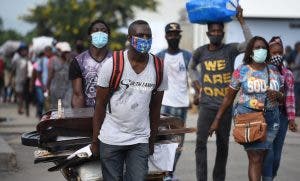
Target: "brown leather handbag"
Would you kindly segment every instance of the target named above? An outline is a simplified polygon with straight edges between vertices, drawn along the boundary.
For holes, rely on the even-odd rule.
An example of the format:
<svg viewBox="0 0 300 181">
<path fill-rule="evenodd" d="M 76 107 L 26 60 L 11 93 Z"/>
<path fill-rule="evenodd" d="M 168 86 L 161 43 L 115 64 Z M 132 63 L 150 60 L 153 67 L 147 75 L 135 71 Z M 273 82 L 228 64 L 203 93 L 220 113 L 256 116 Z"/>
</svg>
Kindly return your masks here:
<svg viewBox="0 0 300 181">
<path fill-rule="evenodd" d="M 238 114 L 238 115 L 234 117 L 234 125 L 233 134 L 235 141 L 241 144 L 245 143 L 249 143 L 257 141 L 264 141 L 266 140 L 267 126 L 264 115 L 264 111 L 256 111 L 258 112 L 253 112 L 242 114 Z M 267 73 L 268 79 L 267 86 L 269 87 L 270 86 L 270 82 L 269 69 L 267 65 Z M 265 100 L 265 106 L 267 103 L 267 97 Z"/>
<path fill-rule="evenodd" d="M 241 143 L 249 143 L 257 141 L 265 141 L 266 137 L 267 128 L 267 124 L 266 124 L 263 112 L 259 112 L 255 112 L 237 115 L 234 119 L 234 124 L 233 135 L 236 142 Z"/>
</svg>

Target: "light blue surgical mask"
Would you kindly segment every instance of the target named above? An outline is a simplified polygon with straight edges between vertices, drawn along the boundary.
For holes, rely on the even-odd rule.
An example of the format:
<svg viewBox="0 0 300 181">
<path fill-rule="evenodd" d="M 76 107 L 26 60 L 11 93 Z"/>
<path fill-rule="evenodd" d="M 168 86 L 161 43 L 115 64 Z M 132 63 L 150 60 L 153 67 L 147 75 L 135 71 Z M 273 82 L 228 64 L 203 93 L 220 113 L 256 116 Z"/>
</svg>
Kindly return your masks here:
<svg viewBox="0 0 300 181">
<path fill-rule="evenodd" d="M 146 39 L 133 36 L 132 36 L 131 40 L 131 44 L 138 52 L 143 53 L 148 53 L 150 51 L 152 43 L 152 39 Z"/>
<path fill-rule="evenodd" d="M 92 45 L 93 45 L 98 48 L 101 48 L 105 46 L 108 42 L 108 34 L 101 31 L 97 31 L 99 32 L 95 32 L 91 34 L 91 39 L 92 37 L 91 41 Z"/>
<path fill-rule="evenodd" d="M 264 63 L 266 59 L 267 55 L 267 50 L 262 48 L 255 50 L 253 50 L 253 54 L 252 59 L 257 63 Z"/>
</svg>

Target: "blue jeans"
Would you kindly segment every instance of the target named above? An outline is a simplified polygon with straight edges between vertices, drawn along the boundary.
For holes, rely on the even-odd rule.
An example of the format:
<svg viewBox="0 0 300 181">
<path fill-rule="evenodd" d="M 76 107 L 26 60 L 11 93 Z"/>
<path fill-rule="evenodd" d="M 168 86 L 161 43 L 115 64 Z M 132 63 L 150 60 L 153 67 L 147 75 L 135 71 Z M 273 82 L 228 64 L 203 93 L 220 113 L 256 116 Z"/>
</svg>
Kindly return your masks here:
<svg viewBox="0 0 300 181">
<path fill-rule="evenodd" d="M 262 172 L 263 177 L 263 181 L 273 180 L 273 179 L 277 174 L 278 168 L 279 168 L 282 150 L 284 143 L 285 138 L 288 127 L 288 119 L 286 114 L 282 112 L 281 111 L 279 116 L 280 120 L 280 126 L 277 134 L 273 142 L 272 146 L 270 150 L 268 150 L 267 154 L 264 159 L 263 170 L 263 174 Z"/>
<path fill-rule="evenodd" d="M 141 143 L 133 145 L 124 146 L 110 145 L 104 143 L 100 141 L 100 160 L 102 169 L 102 173 L 104 181 L 123 181 L 121 180 L 130 181 L 143 181 L 148 172 L 148 164 L 149 148 L 149 144 L 145 143 Z M 123 175 L 124 171 L 124 164 L 126 165 L 126 169 L 125 175 Z"/>
<path fill-rule="evenodd" d="M 43 92 L 43 88 L 41 87 L 35 87 L 36 98 L 37 114 L 40 118 L 41 118 L 43 114 L 44 104 L 44 100 L 45 100 Z"/>
</svg>

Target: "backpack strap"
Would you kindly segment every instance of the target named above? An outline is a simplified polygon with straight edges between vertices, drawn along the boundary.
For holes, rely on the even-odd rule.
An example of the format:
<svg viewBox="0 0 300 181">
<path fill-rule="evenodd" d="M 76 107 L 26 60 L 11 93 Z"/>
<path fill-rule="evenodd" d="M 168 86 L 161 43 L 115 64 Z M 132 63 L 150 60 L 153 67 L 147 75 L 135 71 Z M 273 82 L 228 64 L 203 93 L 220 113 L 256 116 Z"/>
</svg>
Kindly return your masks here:
<svg viewBox="0 0 300 181">
<path fill-rule="evenodd" d="M 151 55 L 153 56 L 155 68 L 156 76 L 156 83 L 155 87 L 153 91 L 153 95 L 154 94 L 156 93 L 159 86 L 160 86 L 163 79 L 163 61 L 156 56 L 152 54 Z"/>
<path fill-rule="evenodd" d="M 124 58 L 123 51 L 114 51 L 113 54 L 113 69 L 109 85 L 110 90 L 115 91 L 117 90 L 121 79 L 124 67 Z"/>
<path fill-rule="evenodd" d="M 108 107 L 110 114 L 111 112 L 111 107 L 110 100 L 114 93 L 119 87 L 119 83 L 120 83 L 124 68 L 124 56 L 123 51 L 114 51 L 113 54 L 113 69 L 112 74 L 110 79 L 109 88 L 109 98 Z"/>
</svg>

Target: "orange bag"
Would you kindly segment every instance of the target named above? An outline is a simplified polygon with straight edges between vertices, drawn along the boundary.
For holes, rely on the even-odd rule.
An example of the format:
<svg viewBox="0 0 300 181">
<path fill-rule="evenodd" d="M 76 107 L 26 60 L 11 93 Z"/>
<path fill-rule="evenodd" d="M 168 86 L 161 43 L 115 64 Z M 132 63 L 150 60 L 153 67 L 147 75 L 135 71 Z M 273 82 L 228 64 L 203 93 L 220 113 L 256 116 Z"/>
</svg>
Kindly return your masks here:
<svg viewBox="0 0 300 181">
<path fill-rule="evenodd" d="M 266 137 L 267 128 L 267 124 L 266 124 L 263 112 L 254 112 L 250 113 L 242 114 L 237 115 L 234 119 L 234 124 L 233 135 L 236 142 L 241 143 L 249 143 L 257 141 L 265 141 Z"/>
</svg>

